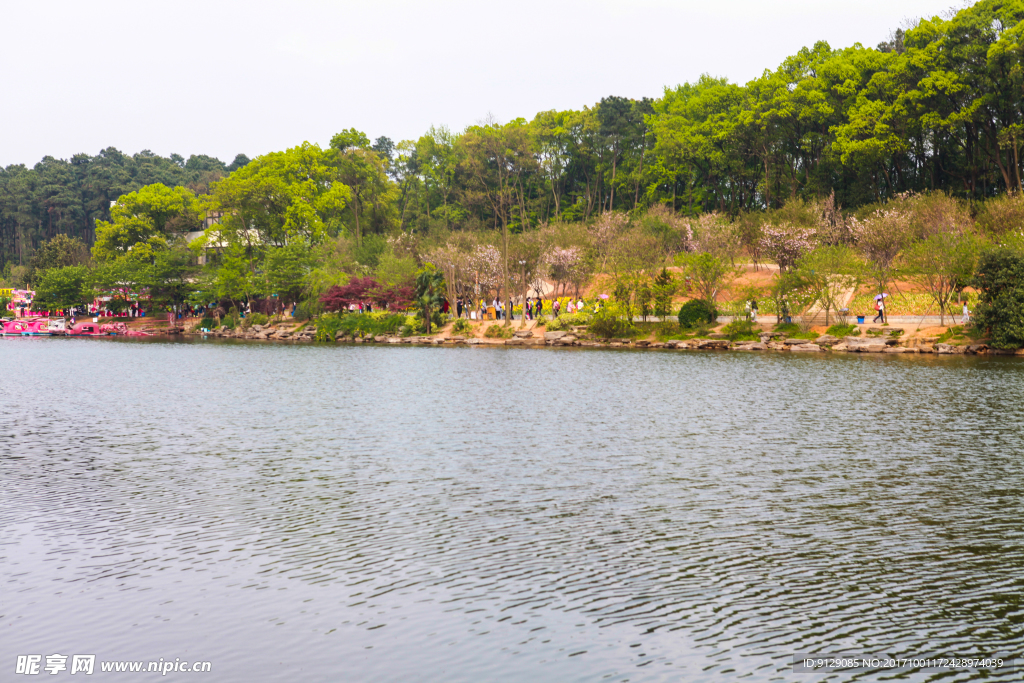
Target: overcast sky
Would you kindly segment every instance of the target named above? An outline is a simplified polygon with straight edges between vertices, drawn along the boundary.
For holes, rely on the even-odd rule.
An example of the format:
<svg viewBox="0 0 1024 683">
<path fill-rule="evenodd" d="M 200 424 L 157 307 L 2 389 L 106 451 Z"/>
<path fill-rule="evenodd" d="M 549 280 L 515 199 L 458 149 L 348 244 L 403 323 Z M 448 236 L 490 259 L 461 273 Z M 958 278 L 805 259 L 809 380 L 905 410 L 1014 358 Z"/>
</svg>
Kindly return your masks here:
<svg viewBox="0 0 1024 683">
<path fill-rule="evenodd" d="M 549 109 L 578 109 L 608 95 L 658 97 L 663 89 L 708 73 L 744 83 L 803 47 L 825 39 L 834 49 L 854 44 L 875 45 L 906 19 L 939 14 L 952 4 L 950 0 L 524 0 L 500 2 L 450 0 L 291 0 L 286 2 L 218 0 L 161 2 L 104 0 L 5 0 L 0 25 L 0 167 L 19 162 L 32 166 L 45 155 L 64 158 L 113 146 L 129 154 L 146 148 L 160 154 L 210 154 L 228 162 L 239 152 L 252 156 L 310 141 L 326 145 L 335 132 L 349 127 L 398 140 L 418 137 L 432 124 L 459 130 L 492 114 L 501 122 Z"/>
</svg>

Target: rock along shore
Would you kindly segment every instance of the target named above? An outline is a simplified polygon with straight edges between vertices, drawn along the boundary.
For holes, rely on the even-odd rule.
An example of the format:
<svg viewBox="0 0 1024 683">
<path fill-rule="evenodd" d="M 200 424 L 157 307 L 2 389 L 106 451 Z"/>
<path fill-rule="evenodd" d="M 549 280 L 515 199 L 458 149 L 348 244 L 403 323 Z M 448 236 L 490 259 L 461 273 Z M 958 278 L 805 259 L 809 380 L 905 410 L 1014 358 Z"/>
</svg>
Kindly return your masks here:
<svg viewBox="0 0 1024 683">
<path fill-rule="evenodd" d="M 899 328 L 887 329 L 879 336 L 837 338 L 825 334 L 813 340 L 789 338 L 775 333 L 763 333 L 758 341 L 731 341 L 712 334 L 710 338 L 699 338 L 661 342 L 626 338 L 598 338 L 588 334 L 582 327 L 572 331 L 546 331 L 536 335 L 533 330 L 517 330 L 509 340 L 446 335 L 401 337 L 392 335 L 352 336 L 339 332 L 333 343 L 360 344 L 386 344 L 428 346 L 456 346 L 586 347 L 647 349 L 768 352 L 773 351 L 796 353 L 844 353 L 974 355 L 983 354 L 1024 356 L 1024 349 L 1012 350 L 993 349 L 984 344 L 953 345 L 926 338 L 899 339 L 903 331 Z M 210 332 L 187 332 L 192 336 L 287 342 L 316 342 L 315 327 L 282 323 L 277 325 L 255 326 L 245 330 L 231 330 L 222 327 Z"/>
</svg>

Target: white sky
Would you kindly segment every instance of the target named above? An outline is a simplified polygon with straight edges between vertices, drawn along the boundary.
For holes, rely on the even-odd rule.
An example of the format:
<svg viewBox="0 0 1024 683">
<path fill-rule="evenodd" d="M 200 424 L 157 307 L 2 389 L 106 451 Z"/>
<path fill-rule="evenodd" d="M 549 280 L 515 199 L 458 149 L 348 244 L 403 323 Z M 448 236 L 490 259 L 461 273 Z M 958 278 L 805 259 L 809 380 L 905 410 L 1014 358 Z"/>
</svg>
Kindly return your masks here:
<svg viewBox="0 0 1024 683">
<path fill-rule="evenodd" d="M 0 18 L 0 167 L 15 163 L 36 164 L 45 154 L 65 159 L 78 152 L 93 154 L 110 145 L 130 154 L 146 148 L 163 155 L 211 154 L 229 163 L 239 151 L 251 157 L 308 141 L 327 144 L 334 133 L 350 127 L 395 140 L 418 138 L 432 123 L 460 130 L 492 113 L 500 122 L 549 109 L 578 109 L 608 95 L 659 97 L 664 87 L 694 80 L 704 72 L 743 83 L 776 66 L 787 56 L 824 38 L 834 49 L 858 42 L 872 47 L 909 18 L 941 14 L 952 0 L 525 0 L 498 2 L 454 0 L 292 0 L 285 2 L 220 0 L 160 2 L 149 0 L 2 0 Z"/>
</svg>

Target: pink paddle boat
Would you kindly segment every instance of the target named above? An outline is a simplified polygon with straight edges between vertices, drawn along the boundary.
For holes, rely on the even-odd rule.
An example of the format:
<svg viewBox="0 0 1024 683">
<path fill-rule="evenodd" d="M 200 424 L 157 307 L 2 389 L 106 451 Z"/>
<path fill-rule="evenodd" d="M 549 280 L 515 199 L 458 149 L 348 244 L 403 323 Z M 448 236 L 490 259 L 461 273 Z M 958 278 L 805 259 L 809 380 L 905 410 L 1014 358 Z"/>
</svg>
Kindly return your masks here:
<svg viewBox="0 0 1024 683">
<path fill-rule="evenodd" d="M 30 320 L 18 320 L 8 321 L 3 323 L 3 336 L 51 336 L 52 332 L 48 328 L 48 321 L 44 319 L 34 319 Z"/>
<path fill-rule="evenodd" d="M 103 325 L 91 322 L 80 322 L 65 331 L 65 336 L 110 336 L 116 334 L 116 332 L 103 329 L 111 326 Z"/>
</svg>

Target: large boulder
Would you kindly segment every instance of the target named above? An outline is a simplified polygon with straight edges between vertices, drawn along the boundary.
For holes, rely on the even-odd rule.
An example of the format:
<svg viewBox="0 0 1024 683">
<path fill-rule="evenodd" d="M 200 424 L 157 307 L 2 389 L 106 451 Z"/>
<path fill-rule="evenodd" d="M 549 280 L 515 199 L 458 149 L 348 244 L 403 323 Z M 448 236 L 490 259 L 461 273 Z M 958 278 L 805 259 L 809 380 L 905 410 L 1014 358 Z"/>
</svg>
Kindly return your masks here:
<svg viewBox="0 0 1024 683">
<path fill-rule="evenodd" d="M 743 342 L 741 343 L 737 343 L 732 346 L 732 349 L 740 351 L 760 351 L 767 350 L 768 346 L 762 342 Z"/>
<path fill-rule="evenodd" d="M 844 340 L 848 351 L 867 353 L 883 353 L 887 345 L 880 339 L 872 338 L 848 337 Z"/>
<path fill-rule="evenodd" d="M 826 345 L 830 346 L 838 343 L 839 339 L 835 336 L 826 334 L 818 337 L 815 341 L 816 344 L 821 345 Z"/>
<path fill-rule="evenodd" d="M 530 330 L 518 330 L 513 333 L 514 337 L 522 339 L 529 338 L 533 336 L 533 332 Z"/>
<path fill-rule="evenodd" d="M 702 339 L 697 341 L 697 349 L 703 349 L 716 350 L 727 349 L 729 346 L 729 341 L 726 339 Z"/>
<path fill-rule="evenodd" d="M 559 339 L 568 335 L 568 331 L 546 331 L 544 334 L 544 339 L 547 341 L 551 341 Z"/>
<path fill-rule="evenodd" d="M 966 347 L 962 346 L 957 346 L 944 343 L 938 343 L 934 345 L 935 353 L 946 355 L 964 354 L 966 351 Z"/>
<path fill-rule="evenodd" d="M 811 344 L 810 340 L 804 339 L 785 339 L 783 343 L 787 346 L 791 347 Z"/>
<path fill-rule="evenodd" d="M 791 346 L 790 349 L 793 352 L 819 352 L 823 350 L 819 345 L 812 343 Z"/>
</svg>

